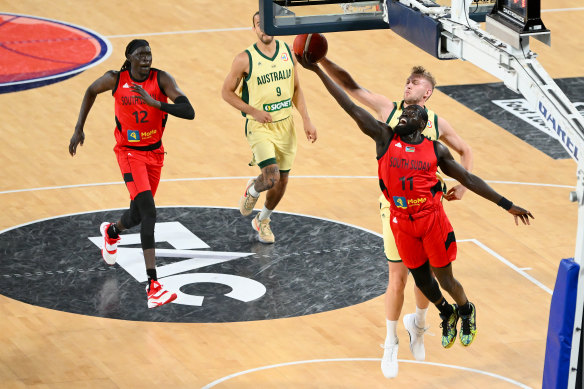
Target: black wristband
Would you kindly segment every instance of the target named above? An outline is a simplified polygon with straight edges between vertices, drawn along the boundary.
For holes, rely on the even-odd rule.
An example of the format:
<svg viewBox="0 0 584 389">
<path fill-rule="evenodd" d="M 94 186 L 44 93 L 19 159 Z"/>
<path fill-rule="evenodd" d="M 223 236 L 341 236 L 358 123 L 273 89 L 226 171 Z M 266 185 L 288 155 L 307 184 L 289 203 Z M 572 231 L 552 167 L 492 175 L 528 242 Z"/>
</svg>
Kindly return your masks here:
<svg viewBox="0 0 584 389">
<path fill-rule="evenodd" d="M 513 203 L 509 200 L 504 197 L 500 197 L 502 198 L 498 201 L 497 205 L 501 207 L 507 211 L 509 211 L 513 205 Z"/>
</svg>

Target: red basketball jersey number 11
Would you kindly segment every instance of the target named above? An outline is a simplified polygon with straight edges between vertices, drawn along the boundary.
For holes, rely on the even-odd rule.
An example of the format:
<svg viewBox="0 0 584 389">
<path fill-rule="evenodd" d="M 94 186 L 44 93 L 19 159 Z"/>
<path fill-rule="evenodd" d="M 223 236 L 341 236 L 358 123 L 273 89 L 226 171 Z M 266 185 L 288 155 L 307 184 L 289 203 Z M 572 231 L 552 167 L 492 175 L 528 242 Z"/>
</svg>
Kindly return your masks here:
<svg viewBox="0 0 584 389">
<path fill-rule="evenodd" d="M 313 33 L 311 34 L 305 34 L 297 35 L 294 41 L 293 46 L 294 53 L 302 57 L 306 51 L 307 54 L 307 58 L 310 62 L 315 63 L 319 61 L 326 56 L 328 49 L 328 44 L 324 35 L 319 33 Z"/>
</svg>

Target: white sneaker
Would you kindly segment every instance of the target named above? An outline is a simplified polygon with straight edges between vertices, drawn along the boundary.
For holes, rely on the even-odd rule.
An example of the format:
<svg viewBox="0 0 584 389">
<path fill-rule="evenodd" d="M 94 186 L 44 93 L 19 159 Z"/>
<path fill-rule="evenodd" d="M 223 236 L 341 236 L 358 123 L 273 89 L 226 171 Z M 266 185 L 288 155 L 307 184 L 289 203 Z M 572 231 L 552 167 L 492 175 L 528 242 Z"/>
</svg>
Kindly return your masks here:
<svg viewBox="0 0 584 389">
<path fill-rule="evenodd" d="M 398 373 L 398 361 L 397 357 L 399 345 L 399 341 L 400 340 L 396 339 L 396 343 L 392 345 L 384 345 L 380 346 L 384 349 L 384 353 L 381 362 L 381 368 L 383 375 L 387 378 L 395 378 Z"/>
<path fill-rule="evenodd" d="M 415 320 L 415 315 L 413 312 L 412 314 L 408 314 L 403 317 L 403 321 L 405 328 L 408 332 L 410 339 L 410 349 L 412 353 L 415 360 L 420 361 L 424 361 L 425 359 L 424 334 L 430 327 L 421 328 L 416 325 Z"/>
<path fill-rule="evenodd" d="M 105 222 L 100 225 L 100 232 L 104 240 L 101 252 L 104 260 L 108 265 L 112 265 L 116 263 L 117 255 L 117 246 L 120 239 L 119 237 L 116 239 L 109 238 L 108 233 L 107 235 L 107 230 L 112 223 Z"/>
<path fill-rule="evenodd" d="M 251 178 L 248 182 L 244 193 L 239 202 L 239 206 L 240 212 L 243 216 L 247 216 L 251 214 L 260 196 L 254 198 L 249 192 L 250 187 L 255 184 L 256 178 Z"/>
<path fill-rule="evenodd" d="M 146 287 L 148 308 L 153 308 L 158 307 L 176 300 L 177 294 L 171 292 L 167 290 L 157 281 L 151 280 L 150 284 Z"/>
</svg>

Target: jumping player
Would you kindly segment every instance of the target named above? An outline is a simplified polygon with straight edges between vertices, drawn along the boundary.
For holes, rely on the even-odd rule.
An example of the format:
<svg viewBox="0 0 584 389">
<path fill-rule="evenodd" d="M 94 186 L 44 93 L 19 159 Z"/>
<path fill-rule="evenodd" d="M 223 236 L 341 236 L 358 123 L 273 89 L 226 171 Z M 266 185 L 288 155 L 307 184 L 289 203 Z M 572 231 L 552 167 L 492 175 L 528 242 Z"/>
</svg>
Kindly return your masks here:
<svg viewBox="0 0 584 389">
<path fill-rule="evenodd" d="M 391 226 L 400 256 L 412 274 L 416 284 L 424 294 L 439 310 L 442 321 L 442 345 L 446 348 L 451 347 L 456 339 L 458 319 L 461 319 L 460 341 L 465 346 L 471 345 L 476 333 L 476 308 L 468 299 L 462 286 L 453 276 L 452 263 L 456 257 L 456 241 L 454 232 L 440 202 L 443 186 L 436 176 L 438 166 L 447 175 L 457 180 L 468 189 L 495 203 L 513 215 L 517 225 L 519 220 L 528 225 L 531 212 L 515 205 L 495 191 L 479 177 L 469 172 L 456 162 L 446 146 L 421 135 L 429 119 L 426 110 L 419 105 L 411 105 L 405 108 L 396 126 L 392 128 L 386 123 L 377 120 L 366 110 L 356 105 L 342 89 L 317 65 L 297 56 L 298 61 L 306 68 L 314 72 L 319 76 L 329 92 L 360 127 L 361 131 L 375 141 L 378 163 L 378 172 L 382 193 L 391 205 Z M 455 300 L 456 304 L 449 304 L 442 294 L 439 285 L 432 276 L 432 270 L 442 287 Z"/>
<path fill-rule="evenodd" d="M 473 155 L 471 149 L 444 118 L 439 116 L 424 105 L 432 95 L 437 81 L 423 66 L 414 66 L 406 81 L 402 100 L 394 102 L 385 96 L 371 91 L 359 85 L 347 71 L 328 58 L 323 58 L 319 63 L 331 78 L 343 88 L 353 98 L 375 111 L 379 120 L 384 121 L 392 128 L 396 126 L 404 108 L 410 105 L 419 105 L 424 107 L 428 115 L 428 122 L 422 134 L 432 140 L 440 140 L 460 155 L 461 164 L 467 171 L 472 171 L 473 163 Z M 398 375 L 398 355 L 399 341 L 397 337 L 397 325 L 404 302 L 404 292 L 408 277 L 408 271 L 399 255 L 390 224 L 390 204 L 382 193 L 379 198 L 385 252 L 389 273 L 388 284 L 385 295 L 386 325 L 386 336 L 381 366 L 384 376 L 392 378 Z M 414 358 L 419 361 L 425 360 L 424 334 L 427 330 L 426 315 L 429 302 L 416 286 L 414 292 L 417 312 L 404 315 L 403 322 L 409 335 L 410 349 Z M 442 195 L 447 201 L 460 200 L 467 189 L 458 183 Z"/>
<path fill-rule="evenodd" d="M 189 101 L 170 74 L 152 67 L 152 52 L 147 40 L 137 39 L 132 41 L 126 46 L 125 55 L 126 59 L 120 71 L 110 70 L 91 84 L 85 93 L 73 135 L 70 140 L 69 151 L 72 156 L 76 155 L 77 146 L 85 143 L 84 124 L 98 94 L 111 90 L 115 101 L 115 118 L 116 126 L 114 132 L 116 143 L 114 150 L 125 183 L 130 195 L 130 208 L 126 210 L 118 221 L 113 223 L 105 222 L 100 225 L 100 232 L 104 239 L 102 257 L 110 265 L 115 264 L 117 257 L 117 246 L 120 240 L 119 233 L 127 229 L 141 224 L 140 236 L 148 278 L 148 284 L 146 288 L 148 308 L 154 308 L 173 301 L 178 295 L 167 290 L 158 282 L 155 263 L 155 245 L 154 234 L 156 219 L 156 209 L 154 199 L 159 182 L 165 154 L 161 139 L 164 132 L 168 114 L 190 120 L 195 116 L 194 110 Z M 169 98 L 174 104 L 166 103 Z"/>
</svg>

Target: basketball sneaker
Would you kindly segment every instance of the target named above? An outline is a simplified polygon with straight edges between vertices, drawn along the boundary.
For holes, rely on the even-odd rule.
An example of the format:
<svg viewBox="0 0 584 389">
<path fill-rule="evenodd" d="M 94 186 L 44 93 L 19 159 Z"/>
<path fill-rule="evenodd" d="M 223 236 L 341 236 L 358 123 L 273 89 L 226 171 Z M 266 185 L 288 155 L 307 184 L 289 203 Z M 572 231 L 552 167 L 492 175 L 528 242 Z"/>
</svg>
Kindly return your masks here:
<svg viewBox="0 0 584 389">
<path fill-rule="evenodd" d="M 254 197 L 249 194 L 249 188 L 255 184 L 256 179 L 253 178 L 248 181 L 244 195 L 240 199 L 239 205 L 240 211 L 243 216 L 247 216 L 251 214 L 257 201 L 260 197 Z"/>
<path fill-rule="evenodd" d="M 157 281 L 151 280 L 149 285 L 146 288 L 147 296 L 148 308 L 153 308 L 158 307 L 171 302 L 177 298 L 177 294 L 164 289 L 162 285 Z"/>
<path fill-rule="evenodd" d="M 117 255 L 117 245 L 121 238 L 119 237 L 115 239 L 110 238 L 107 232 L 108 228 L 112 223 L 105 222 L 100 225 L 100 232 L 104 239 L 104 241 L 101 252 L 103 260 L 109 265 L 113 265 L 116 263 Z"/>
<path fill-rule="evenodd" d="M 395 344 L 391 345 L 386 344 L 381 346 L 384 350 L 383 356 L 381 362 L 381 368 L 383 375 L 387 378 L 395 378 L 398 373 L 398 361 L 397 357 L 399 346 L 399 340 L 396 338 Z"/>
<path fill-rule="evenodd" d="M 252 227 L 258 232 L 259 242 L 266 243 L 270 244 L 275 242 L 275 237 L 271 230 L 269 223 L 270 223 L 270 219 L 268 218 L 261 220 L 259 218 L 260 213 L 258 213 L 252 221 Z"/>
<path fill-rule="evenodd" d="M 445 348 L 450 348 L 454 343 L 456 339 L 457 331 L 457 324 L 459 317 L 458 312 L 458 308 L 456 304 L 451 304 L 453 311 L 451 315 L 447 317 L 441 314 L 442 322 L 440 326 L 442 329 L 442 346 Z"/>
<path fill-rule="evenodd" d="M 477 331 L 476 328 L 476 310 L 474 304 L 470 303 L 472 310 L 471 314 L 467 315 L 460 315 L 461 323 L 460 340 L 463 346 L 467 347 L 471 344 L 476 336 Z"/>
<path fill-rule="evenodd" d="M 412 314 L 408 314 L 403 317 L 403 321 L 405 328 L 409 334 L 410 340 L 410 349 L 413 355 L 415 360 L 420 361 L 425 361 L 424 333 L 430 328 L 428 327 L 421 328 L 416 325 L 415 320 L 415 315 L 413 312 Z"/>
</svg>

